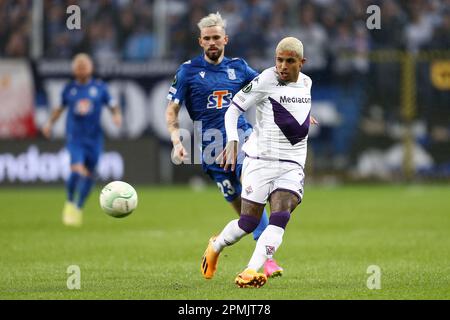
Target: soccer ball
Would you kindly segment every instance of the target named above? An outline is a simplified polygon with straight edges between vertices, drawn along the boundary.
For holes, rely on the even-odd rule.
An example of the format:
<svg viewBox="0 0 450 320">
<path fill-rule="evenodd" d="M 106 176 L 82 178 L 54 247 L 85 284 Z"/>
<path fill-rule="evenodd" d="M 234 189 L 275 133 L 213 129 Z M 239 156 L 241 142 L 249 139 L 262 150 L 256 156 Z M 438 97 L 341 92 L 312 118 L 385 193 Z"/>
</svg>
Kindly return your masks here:
<svg viewBox="0 0 450 320">
<path fill-rule="evenodd" d="M 136 191 L 131 185 L 125 182 L 121 181 L 113 181 L 106 185 L 102 190 L 100 196 L 100 205 L 103 210 L 109 215 L 116 218 L 122 218 L 127 216 L 133 212 L 136 208 L 138 203 L 138 199 Z"/>
</svg>

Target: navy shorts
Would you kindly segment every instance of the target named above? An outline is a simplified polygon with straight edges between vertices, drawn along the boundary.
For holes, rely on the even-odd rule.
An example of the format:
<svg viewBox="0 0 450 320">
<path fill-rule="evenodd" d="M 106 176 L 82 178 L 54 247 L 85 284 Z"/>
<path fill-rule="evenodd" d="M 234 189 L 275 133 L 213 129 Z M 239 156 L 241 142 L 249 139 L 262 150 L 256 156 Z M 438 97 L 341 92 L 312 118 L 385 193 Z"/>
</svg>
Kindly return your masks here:
<svg viewBox="0 0 450 320">
<path fill-rule="evenodd" d="M 92 174 L 95 170 L 97 165 L 102 151 L 100 146 L 94 146 L 78 144 L 72 144 L 67 144 L 66 146 L 69 152 L 70 156 L 70 165 L 79 164 L 83 164 Z"/>
<path fill-rule="evenodd" d="M 225 199 L 229 202 L 231 202 L 241 195 L 242 187 L 240 179 L 241 178 L 242 164 L 237 164 L 235 171 L 230 171 L 232 170 L 225 171 L 221 168 L 209 168 L 206 172 L 212 180 L 216 182 Z"/>
<path fill-rule="evenodd" d="M 242 187 L 241 182 L 242 164 L 245 158 L 245 154 L 242 150 L 242 144 L 247 140 L 252 131 L 252 127 L 248 125 L 247 129 L 240 137 L 239 150 L 241 150 L 238 154 L 237 163 L 235 171 L 230 171 L 232 170 L 225 171 L 217 164 L 207 165 L 203 164 L 203 168 L 212 180 L 216 182 L 224 197 L 228 202 L 231 202 L 241 195 Z"/>
</svg>

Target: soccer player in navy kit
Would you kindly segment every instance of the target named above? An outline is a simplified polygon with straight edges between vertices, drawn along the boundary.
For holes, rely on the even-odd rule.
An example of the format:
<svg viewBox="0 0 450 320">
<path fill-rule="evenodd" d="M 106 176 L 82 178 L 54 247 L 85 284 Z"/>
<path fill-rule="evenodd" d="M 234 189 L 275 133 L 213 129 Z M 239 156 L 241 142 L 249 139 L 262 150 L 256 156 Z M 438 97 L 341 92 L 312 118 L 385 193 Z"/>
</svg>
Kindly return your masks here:
<svg viewBox="0 0 450 320">
<path fill-rule="evenodd" d="M 181 143 L 178 120 L 178 113 L 183 102 L 191 118 L 194 122 L 201 122 L 202 137 L 202 165 L 204 170 L 217 184 L 226 199 L 232 206 L 238 215 L 241 211 L 241 185 L 240 178 L 242 165 L 238 165 L 235 171 L 226 171 L 214 162 L 216 155 L 210 155 L 213 161 L 209 161 L 205 156 L 205 150 L 215 144 L 220 144 L 221 150 L 226 142 L 226 135 L 224 123 L 225 112 L 231 104 L 232 96 L 259 74 L 249 66 L 242 58 L 231 59 L 224 56 L 224 48 L 228 41 L 228 37 L 225 32 L 225 22 L 218 13 L 203 17 L 198 24 L 200 31 L 199 44 L 204 50 L 203 54 L 182 64 L 177 71 L 168 95 L 169 102 L 166 112 L 167 123 L 174 149 L 174 157 L 179 160 L 187 160 L 187 152 Z M 283 269 L 272 259 L 268 259 L 265 265 L 265 272 L 268 277 L 281 276 Z M 252 127 L 243 116 L 238 119 L 238 127 L 241 133 L 241 141 L 251 133 Z M 264 213 L 258 226 L 253 233 L 255 241 L 257 240 L 268 224 L 268 216 Z M 214 273 L 212 267 L 202 263 L 201 272 L 206 279 L 210 279 Z M 213 132 L 221 131 L 221 141 L 213 141 L 204 138 L 208 135 L 208 131 Z"/>
<path fill-rule="evenodd" d="M 54 110 L 48 122 L 43 128 L 43 133 L 48 139 L 51 134 L 52 126 L 67 108 L 66 135 L 66 146 L 70 154 L 71 172 L 66 184 L 67 200 L 63 210 L 63 224 L 70 226 L 82 226 L 82 209 L 94 183 L 94 174 L 98 161 L 103 149 L 103 135 L 100 120 L 102 107 L 106 105 L 110 108 L 115 126 L 121 127 L 122 118 L 120 109 L 112 98 L 105 83 L 92 78 L 93 68 L 93 62 L 87 54 L 78 54 L 73 58 L 72 69 L 75 78 L 65 86 L 62 92 L 61 105 Z"/>
</svg>

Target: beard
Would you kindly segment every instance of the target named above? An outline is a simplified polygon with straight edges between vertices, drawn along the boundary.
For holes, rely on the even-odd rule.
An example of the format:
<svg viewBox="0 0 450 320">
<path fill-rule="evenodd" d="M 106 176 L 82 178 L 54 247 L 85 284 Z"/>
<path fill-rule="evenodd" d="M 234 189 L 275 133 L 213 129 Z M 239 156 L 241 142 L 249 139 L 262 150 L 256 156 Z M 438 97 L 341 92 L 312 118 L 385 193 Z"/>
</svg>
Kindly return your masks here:
<svg viewBox="0 0 450 320">
<path fill-rule="evenodd" d="M 208 58 L 213 61 L 217 61 L 220 57 L 222 55 L 223 49 L 218 49 L 217 51 L 213 52 L 212 52 L 208 50 L 205 53 Z"/>
</svg>

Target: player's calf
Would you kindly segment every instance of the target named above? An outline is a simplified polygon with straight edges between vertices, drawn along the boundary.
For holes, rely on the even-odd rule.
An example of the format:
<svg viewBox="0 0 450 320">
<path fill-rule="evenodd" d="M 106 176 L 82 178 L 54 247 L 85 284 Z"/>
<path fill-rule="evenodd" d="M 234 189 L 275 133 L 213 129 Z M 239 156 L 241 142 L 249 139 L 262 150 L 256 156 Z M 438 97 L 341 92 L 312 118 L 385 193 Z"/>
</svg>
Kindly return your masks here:
<svg viewBox="0 0 450 320">
<path fill-rule="evenodd" d="M 239 219 L 232 220 L 223 230 L 219 235 L 213 245 L 215 250 L 220 253 L 226 246 L 230 246 L 239 241 L 243 237 L 248 234 L 254 231 L 258 225 L 259 221 L 258 217 L 247 215 L 241 215 Z"/>
</svg>

